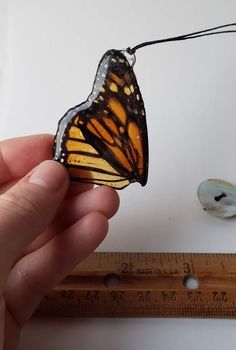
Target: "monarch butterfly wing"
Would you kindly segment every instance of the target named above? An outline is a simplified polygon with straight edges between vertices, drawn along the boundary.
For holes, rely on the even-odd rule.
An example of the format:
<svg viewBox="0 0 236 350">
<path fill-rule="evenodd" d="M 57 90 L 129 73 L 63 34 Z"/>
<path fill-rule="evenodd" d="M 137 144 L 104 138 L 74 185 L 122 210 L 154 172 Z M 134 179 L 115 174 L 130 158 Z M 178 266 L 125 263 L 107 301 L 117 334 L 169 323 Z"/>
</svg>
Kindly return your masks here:
<svg viewBox="0 0 236 350">
<path fill-rule="evenodd" d="M 126 187 L 129 183 L 137 181 L 144 186 L 147 180 L 148 160 L 148 149 L 147 130 L 143 102 L 133 70 L 126 58 L 120 51 L 110 50 L 103 57 L 99 65 L 92 91 L 86 102 L 68 111 L 64 117 L 60 120 L 55 141 L 55 150 L 54 159 L 64 163 L 69 170 L 71 179 L 83 182 L 90 182 L 98 184 L 103 184 L 120 189 Z"/>
<path fill-rule="evenodd" d="M 119 189 L 126 187 L 129 183 L 127 172 L 122 172 L 117 171 L 113 164 L 106 160 L 112 158 L 112 154 L 108 150 L 99 155 L 98 149 L 107 146 L 103 143 L 98 146 L 101 142 L 98 137 L 88 130 L 87 127 L 90 128 L 90 126 L 82 127 L 84 126 L 73 125 L 69 131 L 70 136 L 65 144 L 67 156 L 66 161 L 66 165 L 69 171 L 72 180 L 90 183 L 102 184 Z M 77 135 L 76 140 L 73 136 L 75 132 Z"/>
<path fill-rule="evenodd" d="M 125 108 L 127 116 L 125 127 L 125 136 L 129 143 L 130 152 L 133 156 L 133 164 L 135 175 L 135 181 L 140 182 L 143 186 L 146 184 L 148 175 L 148 135 L 146 121 L 146 115 L 142 97 L 132 66 L 130 66 L 128 60 L 124 60 L 125 56 L 120 51 L 116 51 L 116 61 L 120 62 L 125 66 L 124 70 L 120 67 L 114 64 L 111 76 L 112 82 L 116 81 L 118 85 L 118 93 L 115 97 L 123 108 Z M 119 80 L 116 78 L 123 77 Z M 120 108 L 113 108 L 116 110 Z"/>
</svg>

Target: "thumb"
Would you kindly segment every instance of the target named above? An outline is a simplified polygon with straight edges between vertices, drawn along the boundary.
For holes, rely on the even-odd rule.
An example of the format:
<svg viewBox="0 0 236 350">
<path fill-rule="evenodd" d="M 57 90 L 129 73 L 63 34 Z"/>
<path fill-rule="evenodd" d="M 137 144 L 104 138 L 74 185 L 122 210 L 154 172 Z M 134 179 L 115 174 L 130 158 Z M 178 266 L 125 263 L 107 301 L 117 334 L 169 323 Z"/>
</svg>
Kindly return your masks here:
<svg viewBox="0 0 236 350">
<path fill-rule="evenodd" d="M 69 184 L 67 172 L 64 167 L 55 161 L 44 161 L 30 173 L 9 190 L 0 196 L 0 246 L 1 250 L 0 257 L 0 265 L 4 271 L 0 270 L 0 274 L 5 272 L 7 274 L 15 260 L 22 252 L 35 238 L 39 234 L 45 229 L 52 220 L 56 213 L 58 208 L 64 197 Z M 0 284 L 3 280 L 0 275 Z"/>
</svg>

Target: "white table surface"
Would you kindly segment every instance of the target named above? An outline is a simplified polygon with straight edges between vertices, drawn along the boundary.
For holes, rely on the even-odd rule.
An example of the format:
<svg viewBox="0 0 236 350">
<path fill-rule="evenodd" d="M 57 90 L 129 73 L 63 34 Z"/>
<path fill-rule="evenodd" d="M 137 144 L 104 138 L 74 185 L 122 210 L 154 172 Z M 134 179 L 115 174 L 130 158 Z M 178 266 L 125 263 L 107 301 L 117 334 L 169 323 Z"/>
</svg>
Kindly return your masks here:
<svg viewBox="0 0 236 350">
<path fill-rule="evenodd" d="M 228 35 L 149 47 L 137 52 L 136 75 L 145 103 L 149 133 L 150 155 L 150 168 L 148 185 L 143 189 L 136 183 L 121 191 L 121 208 L 115 218 L 111 220 L 109 234 L 98 250 L 103 251 L 163 251 L 190 252 L 236 252 L 236 220 L 218 220 L 202 210 L 196 195 L 197 187 L 201 181 L 212 177 L 225 179 L 236 184 L 236 110 L 235 95 L 236 73 L 235 67 L 236 49 L 236 34 Z M 23 135 L 46 132 L 55 133 L 58 121 L 67 109 L 85 100 L 90 92 L 98 63 L 103 53 L 110 48 L 124 48 L 149 40 L 186 33 L 226 23 L 234 22 L 236 18 L 236 2 L 232 0 L 185 0 L 110 1 L 43 0 L 39 1 L 21 0 L 0 0 L 0 135 L 2 139 Z M 143 319 L 45 319 L 31 321 L 22 334 L 20 350 L 101 349 L 175 349 L 236 349 L 236 320 Z"/>
</svg>

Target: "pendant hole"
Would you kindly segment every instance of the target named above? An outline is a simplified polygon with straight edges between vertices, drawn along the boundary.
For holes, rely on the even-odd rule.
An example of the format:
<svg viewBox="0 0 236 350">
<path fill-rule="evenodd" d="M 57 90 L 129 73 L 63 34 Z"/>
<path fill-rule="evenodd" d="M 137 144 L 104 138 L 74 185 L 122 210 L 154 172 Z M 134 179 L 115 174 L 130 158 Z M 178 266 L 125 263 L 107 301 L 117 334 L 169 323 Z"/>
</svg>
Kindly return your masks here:
<svg viewBox="0 0 236 350">
<path fill-rule="evenodd" d="M 199 286 L 199 281 L 196 277 L 189 275 L 190 276 L 185 276 L 183 282 L 184 286 L 188 289 L 197 289 Z"/>
<path fill-rule="evenodd" d="M 105 286 L 112 289 L 114 288 L 118 288 L 120 284 L 120 278 L 117 274 L 113 273 L 110 274 L 109 274 L 104 278 L 104 282 Z"/>
</svg>

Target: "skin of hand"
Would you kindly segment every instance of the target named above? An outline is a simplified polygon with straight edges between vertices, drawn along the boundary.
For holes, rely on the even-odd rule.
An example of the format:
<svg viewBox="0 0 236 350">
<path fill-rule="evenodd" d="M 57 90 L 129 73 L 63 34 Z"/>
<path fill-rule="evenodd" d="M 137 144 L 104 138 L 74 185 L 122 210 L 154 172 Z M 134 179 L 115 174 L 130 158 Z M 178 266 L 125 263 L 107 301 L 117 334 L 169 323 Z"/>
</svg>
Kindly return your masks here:
<svg viewBox="0 0 236 350">
<path fill-rule="evenodd" d="M 72 269 L 76 265 L 93 252 L 105 237 L 108 230 L 108 219 L 115 214 L 119 206 L 119 198 L 116 191 L 103 185 L 94 189 L 92 185 L 69 183 L 68 173 L 62 165 L 50 159 L 53 145 L 53 135 L 36 135 L 17 138 L 0 142 L 0 350 L 16 350 L 21 329 L 29 319 L 45 294 L 56 284 L 60 282 Z"/>
</svg>

